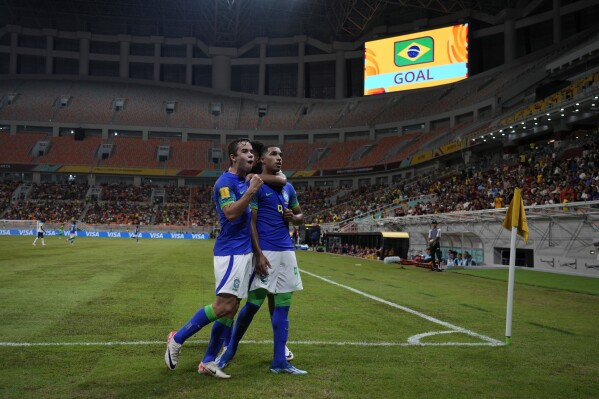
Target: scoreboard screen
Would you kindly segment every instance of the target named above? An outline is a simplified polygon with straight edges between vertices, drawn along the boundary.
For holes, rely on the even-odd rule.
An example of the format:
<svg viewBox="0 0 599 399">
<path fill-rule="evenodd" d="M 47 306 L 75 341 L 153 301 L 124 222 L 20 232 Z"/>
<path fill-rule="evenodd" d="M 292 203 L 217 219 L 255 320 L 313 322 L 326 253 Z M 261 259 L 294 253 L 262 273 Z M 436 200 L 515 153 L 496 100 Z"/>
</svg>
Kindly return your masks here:
<svg viewBox="0 0 599 399">
<path fill-rule="evenodd" d="M 388 38 L 365 43 L 364 95 L 371 95 L 436 86 L 455 82 L 468 77 L 468 23 L 457 25 Z"/>
</svg>

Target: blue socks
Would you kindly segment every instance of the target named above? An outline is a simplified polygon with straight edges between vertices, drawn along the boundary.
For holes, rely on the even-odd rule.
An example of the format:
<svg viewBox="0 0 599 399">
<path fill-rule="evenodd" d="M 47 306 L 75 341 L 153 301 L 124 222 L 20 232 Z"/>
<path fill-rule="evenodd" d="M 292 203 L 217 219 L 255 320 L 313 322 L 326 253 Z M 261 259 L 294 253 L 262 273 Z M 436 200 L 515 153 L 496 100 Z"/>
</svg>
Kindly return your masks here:
<svg viewBox="0 0 599 399">
<path fill-rule="evenodd" d="M 276 306 L 273 313 L 272 321 L 274 340 L 274 353 L 272 367 L 282 367 L 286 365 L 287 361 L 285 355 L 285 346 L 287 342 L 289 333 L 289 321 L 288 317 L 290 306 Z"/>
<path fill-rule="evenodd" d="M 205 355 L 202 361 L 204 363 L 214 361 L 218 353 L 221 349 L 226 336 L 229 334 L 226 330 L 231 330 L 232 320 L 224 318 L 220 318 L 214 322 L 211 332 L 211 336 L 206 351 Z"/>
<path fill-rule="evenodd" d="M 182 344 L 189 338 L 198 332 L 202 328 L 216 319 L 214 312 L 211 305 L 208 305 L 198 311 L 190 320 L 187 324 L 180 329 L 178 331 L 173 338 L 176 343 Z"/>
<path fill-rule="evenodd" d="M 247 302 L 239 313 L 232 331 L 230 340 L 226 343 L 227 349 L 233 353 L 235 353 L 237 349 L 239 343 L 242 338 L 247 330 L 253 319 L 255 315 L 260 308 L 261 307 L 251 302 Z"/>
</svg>

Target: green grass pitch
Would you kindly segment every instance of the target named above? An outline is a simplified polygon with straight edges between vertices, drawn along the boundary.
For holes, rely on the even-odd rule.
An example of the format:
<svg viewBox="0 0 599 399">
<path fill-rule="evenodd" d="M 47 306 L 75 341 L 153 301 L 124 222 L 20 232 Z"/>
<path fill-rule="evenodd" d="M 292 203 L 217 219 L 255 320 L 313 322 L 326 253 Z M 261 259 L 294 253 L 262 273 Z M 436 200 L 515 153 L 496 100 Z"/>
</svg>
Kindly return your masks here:
<svg viewBox="0 0 599 399">
<path fill-rule="evenodd" d="M 433 274 L 427 270 L 314 252 L 297 252 L 305 290 L 294 295 L 290 316 L 290 347 L 295 355 L 294 365 L 310 372 L 305 376 L 273 375 L 267 372 L 272 354 L 272 334 L 267 309 L 260 310 L 228 370 L 231 380 L 219 380 L 197 374 L 197 365 L 204 352 L 211 328 L 205 328 L 184 345 L 176 372 L 167 371 L 163 359 L 167 333 L 183 325 L 201 307 L 214 301 L 212 241 L 143 240 L 138 244 L 129 239 L 79 238 L 73 247 L 56 237 L 46 237 L 47 246 L 32 246 L 33 237 L 0 237 L 0 398 L 8 398 L 406 398 L 597 398 L 599 391 L 599 279 L 516 270 L 512 345 L 504 346 L 507 281 L 507 270 L 453 271 Z"/>
</svg>

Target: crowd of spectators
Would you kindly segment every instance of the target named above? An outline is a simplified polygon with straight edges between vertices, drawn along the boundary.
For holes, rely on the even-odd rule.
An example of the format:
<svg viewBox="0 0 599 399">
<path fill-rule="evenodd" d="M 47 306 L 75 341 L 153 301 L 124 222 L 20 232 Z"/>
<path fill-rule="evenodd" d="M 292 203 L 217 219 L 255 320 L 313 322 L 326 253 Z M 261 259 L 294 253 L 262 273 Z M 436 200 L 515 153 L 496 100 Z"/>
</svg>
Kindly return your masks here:
<svg viewBox="0 0 599 399">
<path fill-rule="evenodd" d="M 70 182 L 66 183 L 34 183 L 32 186 L 31 192 L 28 197 L 29 200 L 82 200 L 89 189 L 88 185 L 84 183 Z"/>
<path fill-rule="evenodd" d="M 103 201 L 117 201 L 140 202 L 149 202 L 153 190 L 155 186 L 149 185 L 136 186 L 124 184 L 111 183 L 111 184 L 101 184 L 102 192 L 101 197 Z"/>
<path fill-rule="evenodd" d="M 298 197 L 307 223 L 339 222 L 366 215 L 372 217 L 417 215 L 501 208 L 509 205 L 514 187 L 521 187 L 525 205 L 562 204 L 572 202 L 599 200 L 599 141 L 596 132 L 585 139 L 570 143 L 570 148 L 563 147 L 564 151 L 556 151 L 553 145 L 532 144 L 518 153 L 493 159 L 483 157 L 460 169 L 448 169 L 393 185 L 364 186 L 351 191 L 345 187 L 298 188 Z M 212 197 L 212 187 L 208 185 L 193 187 L 165 187 L 164 202 L 151 205 L 152 192 L 157 186 L 149 185 L 135 186 L 123 184 L 101 184 L 100 201 L 86 201 L 85 195 L 89 188 L 86 184 L 70 182 L 34 184 L 27 198 L 11 203 L 12 195 L 21 182 L 9 181 L 0 182 L 0 214 L 2 218 L 26 220 L 43 218 L 49 221 L 66 222 L 73 218 L 87 223 L 150 224 L 185 226 L 209 226 L 217 223 Z"/>
<path fill-rule="evenodd" d="M 13 193 L 21 183 L 20 181 L 8 180 L 4 181 L 0 181 L 0 215 L 8 208 L 11 202 Z"/>
<path fill-rule="evenodd" d="M 153 212 L 153 206 L 148 202 L 144 203 L 142 202 L 134 203 L 126 201 L 104 201 L 90 204 L 88 210 L 83 218 L 83 222 L 91 224 L 122 224 L 129 225 L 141 223 L 147 225 L 151 224 Z"/>
<path fill-rule="evenodd" d="M 216 218 L 216 212 L 212 198 L 212 186 L 202 185 L 203 186 L 185 187 L 167 187 L 166 192 L 166 203 L 160 205 L 156 208 L 154 224 L 159 225 L 170 225 L 196 227 L 201 226 L 210 226 L 215 224 Z"/>
<path fill-rule="evenodd" d="M 66 223 L 73 219 L 78 219 L 83 212 L 85 205 L 84 201 L 74 200 L 19 200 L 11 204 L 2 217 L 3 219 L 12 220 L 44 220 L 48 222 Z"/>
<path fill-rule="evenodd" d="M 500 159 L 492 163 L 485 159 L 458 172 L 447 173 L 443 174 L 438 172 L 396 185 L 382 185 L 362 187 L 346 194 L 338 196 L 336 205 L 324 207 L 316 201 L 303 202 L 301 194 L 298 194 L 309 223 L 339 222 L 391 206 L 392 210 L 390 215 L 388 207 L 380 216 L 395 216 L 418 215 L 500 208 L 506 207 L 511 200 L 511 196 L 515 187 L 521 187 L 525 205 L 542 205 L 595 200 L 599 200 L 599 141 L 596 134 L 580 146 L 558 153 L 548 145 L 532 145 L 520 153 Z M 309 193 L 311 198 L 318 198 L 325 195 L 325 191 L 316 189 Z M 408 199 L 412 205 L 408 205 Z"/>
</svg>

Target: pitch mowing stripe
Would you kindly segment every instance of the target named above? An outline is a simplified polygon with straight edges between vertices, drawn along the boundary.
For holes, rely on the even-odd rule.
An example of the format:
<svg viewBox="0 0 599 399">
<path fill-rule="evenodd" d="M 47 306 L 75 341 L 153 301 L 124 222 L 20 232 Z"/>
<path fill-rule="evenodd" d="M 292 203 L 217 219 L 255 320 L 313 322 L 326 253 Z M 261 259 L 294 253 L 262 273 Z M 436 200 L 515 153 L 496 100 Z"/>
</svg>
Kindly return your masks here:
<svg viewBox="0 0 599 399">
<path fill-rule="evenodd" d="M 460 332 L 480 339 L 494 346 L 505 346 L 503 342 L 458 326 L 440 320 L 433 317 L 409 308 L 383 299 L 356 289 L 352 287 L 341 284 L 326 278 L 307 271 L 303 269 L 299 269 L 304 273 L 334 285 L 387 305 L 417 316 L 450 329 L 453 332 Z M 425 333 L 409 338 L 413 339 L 414 345 L 424 345 L 419 342 L 421 337 L 438 334 L 440 333 Z"/>
<path fill-rule="evenodd" d="M 295 345 L 343 346 L 374 347 L 396 347 L 419 346 L 499 346 L 490 342 L 482 343 L 462 343 L 456 342 L 436 343 L 402 342 L 345 342 L 323 341 L 289 341 L 288 344 Z M 112 341 L 107 342 L 78 342 L 30 343 L 8 342 L 0 342 L 0 347 L 54 347 L 77 346 L 125 346 L 148 345 L 166 345 L 166 341 Z M 265 344 L 272 345 L 272 340 L 267 340 L 260 341 L 254 340 L 242 340 L 239 344 Z M 209 340 L 189 340 L 185 343 L 202 344 L 208 344 Z M 435 333 L 425 333 L 430 335 Z M 452 333 L 455 331 L 448 331 Z"/>
</svg>

